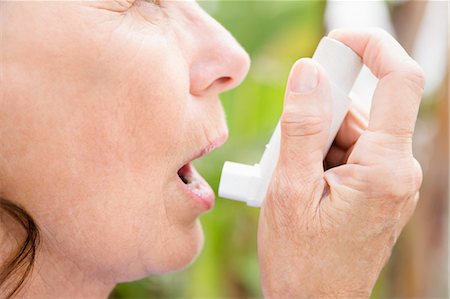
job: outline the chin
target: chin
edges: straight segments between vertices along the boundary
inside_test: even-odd
[[[204,239],[204,235],[202,227],[198,219],[190,228],[184,228],[169,236],[166,236],[164,244],[160,244],[158,247],[162,250],[157,261],[148,267],[148,275],[157,275],[167,273],[180,271],[190,266],[197,258],[203,249]],[[155,256],[150,258],[155,262]]]

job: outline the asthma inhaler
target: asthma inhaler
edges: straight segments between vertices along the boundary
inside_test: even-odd
[[[332,120],[325,153],[328,151],[347,113],[351,103],[349,95],[353,85],[359,74],[363,64],[360,56],[347,46],[340,42],[325,36],[320,42],[312,58],[315,61],[320,64],[327,74],[331,84],[332,108]],[[223,167],[219,188],[219,196],[229,199],[245,202],[250,206],[256,207],[260,207],[265,197],[273,172],[278,161],[280,146],[280,123],[278,122],[275,130],[265,150],[260,163],[253,165],[249,165],[226,161]]]

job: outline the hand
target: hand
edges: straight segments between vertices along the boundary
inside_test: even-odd
[[[325,165],[339,165],[325,171],[323,167],[323,155],[332,113],[329,82],[322,68],[309,59],[301,59],[294,66],[290,74],[281,123],[282,132],[280,157],[260,214],[258,236],[258,251],[263,292],[267,298],[307,298],[334,297],[343,298],[368,297],[402,229],[415,209],[422,178],[421,167],[412,155],[412,137],[424,83],[423,71],[390,35],[380,30],[337,30],[330,33],[330,37],[339,40],[350,47],[363,58],[364,62],[379,79],[374,96],[368,124],[353,108],[348,114],[326,159]]]

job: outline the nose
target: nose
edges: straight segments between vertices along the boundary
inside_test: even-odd
[[[227,30],[205,12],[201,12],[202,17],[195,22],[194,31],[195,51],[193,51],[193,57],[190,68],[190,90],[191,94],[199,96],[206,94],[216,94],[231,89],[240,84],[247,74],[250,66],[250,59],[247,53]]]

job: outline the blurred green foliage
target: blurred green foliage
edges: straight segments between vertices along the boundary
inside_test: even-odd
[[[200,5],[229,30],[249,53],[252,59],[252,66],[248,76],[241,85],[233,90],[221,95],[228,122],[230,137],[226,145],[196,162],[196,167],[211,185],[217,191],[221,168],[225,160],[254,163],[260,159],[264,146],[271,134],[281,114],[286,81],[292,64],[299,58],[311,56],[323,34],[323,14],[326,2],[320,1],[199,1]],[[248,207],[244,204],[217,198],[214,210],[201,218],[205,234],[204,250],[194,264],[180,272],[156,277],[152,277],[136,282],[119,285],[110,296],[114,298],[261,298],[256,250],[256,230],[259,210]]]
[[[234,35],[251,56],[252,65],[246,80],[238,87],[220,96],[226,113],[230,136],[228,143],[195,163],[196,167],[216,191],[217,190],[222,166],[225,160],[251,164],[258,162],[266,144],[281,114],[286,81],[292,64],[299,58],[311,56],[324,32],[323,20],[326,1],[272,0],[207,0],[199,0],[200,5]],[[201,218],[205,234],[204,249],[196,261],[186,269],[177,273],[150,277],[136,282],[121,284],[111,293],[111,298],[209,298],[213,299],[234,298],[261,298],[256,245],[258,209],[248,207],[244,204],[217,198],[214,210]],[[445,272],[438,269],[446,264],[446,257],[441,258],[442,263],[426,267],[422,257],[429,254],[428,249],[436,250],[437,245],[422,246],[434,232],[434,226],[429,226],[429,215],[436,215],[432,206],[427,211],[422,203],[422,215],[415,216],[416,226],[402,234],[390,260],[390,264],[382,271],[370,298],[392,298],[394,294],[409,294],[412,298],[416,294],[448,294],[446,290],[437,289],[441,284],[433,285],[428,291],[425,287],[426,274],[437,275]],[[433,123],[441,106],[438,93],[423,103],[419,116],[419,125],[421,120]],[[436,201],[435,194],[423,192],[421,203],[429,199]],[[422,135],[427,134],[430,127],[422,125]],[[429,183],[429,190],[437,190],[436,186]],[[413,26],[408,19],[401,21]],[[393,1],[387,1],[391,10]],[[433,228],[426,230],[417,230],[424,227]]]

